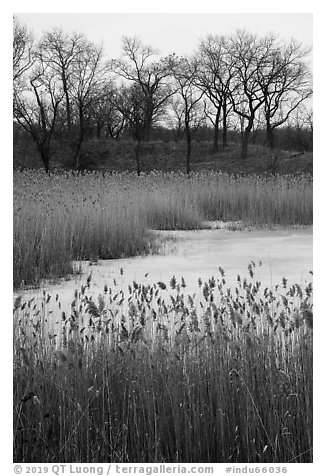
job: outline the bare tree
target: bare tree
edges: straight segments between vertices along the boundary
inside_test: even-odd
[[[255,36],[245,31],[238,31],[230,39],[230,53],[234,60],[233,67],[234,73],[232,83],[232,93],[230,96],[232,102],[233,110],[244,122],[244,127],[241,156],[244,160],[247,156],[250,133],[253,127],[257,111],[262,105],[265,99],[260,84],[260,74],[261,68],[265,65],[269,58],[269,51],[267,45]]]
[[[108,69],[103,60],[103,52],[102,47],[96,45],[91,42],[87,42],[84,46],[83,51],[79,54],[74,66],[74,69],[71,75],[71,86],[73,101],[76,112],[77,133],[74,145],[74,165],[77,170],[79,166],[81,147],[85,137],[86,120],[89,109],[95,105],[105,94],[104,86],[108,81]]]
[[[142,97],[143,119],[144,123],[143,140],[147,140],[150,134],[150,130],[153,123],[162,113],[165,105],[174,92],[171,86],[171,69],[175,60],[174,56],[158,59],[158,52],[151,47],[143,45],[139,39],[135,38],[123,37],[123,52],[122,58],[111,62],[111,67],[116,74],[125,80],[132,83]]]
[[[305,61],[304,61],[310,50],[303,48],[301,44],[293,40],[288,44],[277,45],[273,36],[271,35],[263,39],[269,51],[269,58],[265,65],[262,65],[259,72],[259,82],[264,98],[264,112],[266,124],[267,143],[271,149],[274,147],[274,130],[287,121],[292,113],[305,101],[312,96],[312,92],[309,69]]]
[[[115,97],[115,105],[125,119],[127,127],[132,137],[136,141],[135,156],[138,177],[141,173],[142,167],[140,154],[141,144],[145,137],[146,137],[148,125],[147,119],[147,103],[146,98],[142,92],[140,85],[136,83],[132,83],[131,85],[125,86],[121,86]]]
[[[182,100],[183,106],[182,113],[187,145],[186,162],[186,171],[188,175],[191,170],[191,157],[192,137],[194,132],[198,129],[199,125],[205,121],[205,118],[202,106],[200,102],[205,92],[197,87],[195,79],[196,78],[198,65],[196,60],[183,57],[178,59],[178,61],[174,69],[174,75],[177,85],[177,94]]]
[[[60,104],[63,98],[63,93],[49,67],[39,58],[31,75],[29,81],[29,86],[19,93],[14,92],[14,116],[18,123],[31,135],[37,146],[46,172],[50,171],[50,159],[53,152],[52,147],[52,140],[55,129]]]
[[[200,44],[197,54],[198,62],[198,67],[196,80],[197,84],[205,93],[205,94],[214,106],[215,110],[215,116],[213,122],[211,112],[208,116],[214,127],[214,137],[213,152],[218,151],[219,131],[219,125],[222,117],[222,122],[223,128],[222,139],[223,147],[227,147],[227,119],[232,107],[230,96],[231,82],[234,74],[233,59],[229,51],[227,37],[208,35]]]
[[[292,115],[290,121],[293,137],[293,141],[295,145],[300,151],[304,152],[312,150],[313,144],[313,114],[311,109],[305,107],[302,103],[294,112],[293,117]]]
[[[71,138],[74,117],[73,104],[74,101],[72,95],[73,74],[78,66],[81,57],[88,44],[86,37],[82,34],[75,33],[69,34],[60,29],[56,28],[48,32],[44,33],[39,46],[39,50],[42,57],[42,61],[48,65],[56,76],[58,81],[61,83],[64,94],[66,117],[65,121],[67,129],[68,138]]]
[[[73,33],[68,34],[59,29],[54,29],[44,34],[40,42],[37,55],[40,59],[50,70],[63,91],[65,110],[65,117],[61,116],[64,122],[62,130],[66,128],[68,140],[72,153],[74,166],[78,169],[80,164],[80,154],[86,131],[87,119],[89,114],[107,93],[104,86],[108,80],[107,74],[108,69],[103,60],[103,51],[101,46],[96,45],[87,39],[84,34]]]
[[[21,85],[21,81],[26,72],[30,69],[33,63],[33,38],[31,32],[29,32],[26,26],[19,23],[19,20],[14,16],[13,23],[13,72],[14,90],[18,90]]]
[[[90,106],[89,115],[90,120],[95,124],[96,132],[96,136],[99,140],[101,136],[103,130],[106,137],[109,137],[114,140],[117,140],[125,125],[125,118],[117,106],[118,100],[118,90],[114,84],[110,82],[104,84],[103,89],[97,101],[93,102]]]
[[[174,136],[176,141],[181,141],[183,138],[185,130],[184,127],[184,119],[183,121],[184,113],[184,103],[182,98],[177,94],[172,100],[170,106],[170,110],[171,114],[169,116],[169,122],[174,132]]]

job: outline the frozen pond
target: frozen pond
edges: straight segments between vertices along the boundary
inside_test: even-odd
[[[263,286],[271,287],[281,282],[283,277],[287,278],[289,283],[296,283],[300,285],[311,281],[312,277],[309,273],[313,264],[313,237],[312,228],[307,229],[277,230],[231,231],[224,229],[216,229],[192,231],[156,232],[172,239],[164,240],[161,254],[123,259],[103,261],[92,265],[84,263],[83,274],[61,283],[23,292],[23,300],[41,297],[44,290],[51,295],[59,295],[62,310],[68,309],[76,290],[86,283],[87,276],[92,275],[90,292],[96,297],[103,292],[104,285],[111,287],[116,280],[118,290],[127,288],[133,281],[146,284],[161,281],[167,284],[173,275],[179,280],[183,277],[187,285],[185,292],[189,294],[198,290],[197,283],[199,277],[204,281],[213,276],[219,277],[219,267],[223,268],[226,274],[225,279],[230,287],[235,283],[238,273],[242,278],[248,275],[248,265],[252,260],[256,263],[254,280],[261,280]],[[262,265],[258,266],[260,260]]]

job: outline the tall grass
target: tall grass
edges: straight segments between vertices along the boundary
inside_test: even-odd
[[[24,302],[18,296],[14,308],[14,461],[19,462],[179,462],[312,462],[312,283],[303,288],[297,285],[288,286],[286,281],[272,289],[262,289],[260,282],[254,279],[255,262],[248,266],[250,277],[239,278],[233,293],[227,286],[223,272],[204,283],[199,279],[197,294],[187,296],[185,280],[149,285],[131,283],[127,293],[114,286],[106,286],[96,302],[90,295],[90,278],[73,296],[70,316],[61,311],[60,298],[44,294],[42,303]]]
[[[278,176],[269,178],[263,177],[234,177],[220,173],[195,173],[189,176],[179,173],[153,173],[137,177],[129,173],[111,174],[87,173],[81,176],[72,173],[47,175],[39,170],[14,173],[14,284],[16,288],[26,284],[37,284],[44,278],[64,276],[72,271],[72,261],[81,259],[116,258],[146,253],[156,248],[148,229],[190,229],[201,228],[203,220],[241,220],[244,225],[268,226],[277,225],[308,225],[312,223],[312,184],[311,177]]]

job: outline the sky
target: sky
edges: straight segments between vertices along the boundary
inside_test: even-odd
[[[209,34],[229,34],[240,28],[261,35],[272,32],[278,35],[280,39],[289,40],[294,37],[306,46],[311,46],[313,41],[313,15],[309,13],[22,13],[16,12],[16,16],[33,31],[36,38],[40,37],[44,31],[57,27],[69,32],[85,33],[88,39],[103,44],[105,54],[112,58],[118,57],[121,52],[121,40],[123,36],[137,36],[146,44],[158,49],[164,55],[174,52],[178,55],[193,53],[201,38]]]

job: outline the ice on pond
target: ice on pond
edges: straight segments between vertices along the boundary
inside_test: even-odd
[[[255,279],[261,281],[262,286],[273,287],[281,282],[283,277],[287,278],[288,282],[303,285],[311,280],[309,273],[312,268],[312,229],[235,231],[223,229],[208,229],[192,231],[175,231],[157,232],[163,236],[170,239],[165,239],[161,254],[122,259],[101,261],[95,264],[83,263],[83,274],[61,283],[43,285],[40,289],[24,291],[21,299],[26,300],[33,298],[40,299],[45,292],[54,297],[58,294],[61,310],[68,310],[76,290],[86,283],[87,277],[91,276],[91,291],[95,299],[102,293],[105,285],[109,287],[115,282],[116,289],[125,290],[134,282],[146,284],[151,284],[159,282],[168,283],[174,275],[179,282],[182,276],[187,284],[186,293],[190,294],[198,291],[198,277],[205,281],[213,277],[220,276],[219,268],[224,269],[226,282],[231,287],[235,284],[238,274],[243,278],[248,275],[248,264],[255,262]]]

